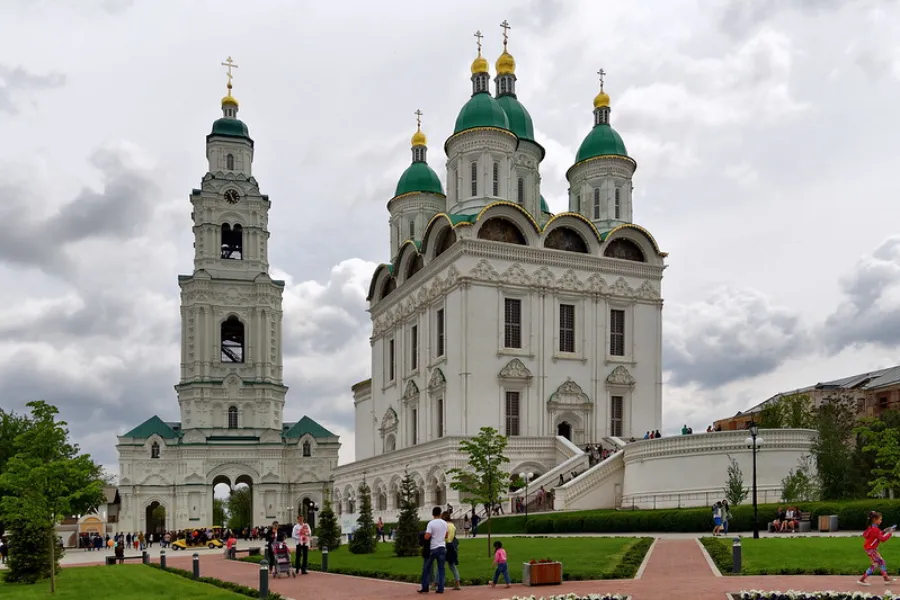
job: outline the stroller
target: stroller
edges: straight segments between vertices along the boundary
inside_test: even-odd
[[[289,547],[282,540],[272,545],[275,564],[274,576],[277,578],[280,574],[291,575],[296,578],[296,574],[293,570],[291,563],[291,557]]]

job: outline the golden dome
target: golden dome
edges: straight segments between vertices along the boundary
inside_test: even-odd
[[[238,102],[233,96],[229,95],[224,97],[223,97],[221,102],[222,106],[232,106],[236,107],[240,106]]]
[[[418,146],[427,146],[427,139],[425,135],[421,130],[417,130],[417,132],[412,136],[411,141],[411,146],[415,147]]]
[[[495,66],[498,75],[510,74],[514,74],[515,72],[516,65],[514,57],[505,50],[504,51],[497,60]]]
[[[473,75],[477,73],[489,73],[489,67],[488,62],[480,53],[477,57],[473,62],[471,66],[471,72]]]
[[[601,90],[595,98],[593,102],[594,108],[601,108],[610,106],[610,98],[608,94]]]

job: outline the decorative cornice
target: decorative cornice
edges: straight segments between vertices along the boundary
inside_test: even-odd
[[[548,403],[571,404],[586,404],[590,403],[590,399],[580,386],[570,378],[567,378],[548,399]]]

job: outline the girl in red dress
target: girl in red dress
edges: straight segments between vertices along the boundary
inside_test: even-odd
[[[871,564],[858,582],[859,584],[868,586],[867,578],[874,573],[876,569],[880,570],[885,582],[890,582],[895,581],[888,576],[886,564],[884,560],[878,551],[880,543],[885,542],[891,538],[893,533],[897,526],[895,525],[881,531],[882,516],[881,513],[872,511],[869,515],[869,526],[863,534],[864,540],[864,549],[870,560]]]

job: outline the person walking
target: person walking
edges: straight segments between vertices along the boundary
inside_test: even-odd
[[[297,523],[293,526],[292,537],[296,545],[295,554],[295,575],[298,571],[302,574],[307,574],[308,555],[310,539],[312,534],[311,529],[304,521],[303,516],[297,516]]]
[[[457,567],[459,563],[458,556],[458,542],[456,526],[452,523],[451,514],[448,510],[442,514],[442,518],[447,522],[446,549],[447,547],[446,562],[450,571],[454,578],[454,590],[461,590],[461,578]]]
[[[428,523],[423,538],[429,545],[429,552],[424,562],[421,579],[421,586],[417,593],[428,593],[432,566],[437,561],[437,593],[443,593],[445,581],[446,541],[448,530],[447,523],[442,518],[442,508],[436,505],[432,511],[433,519]]]

